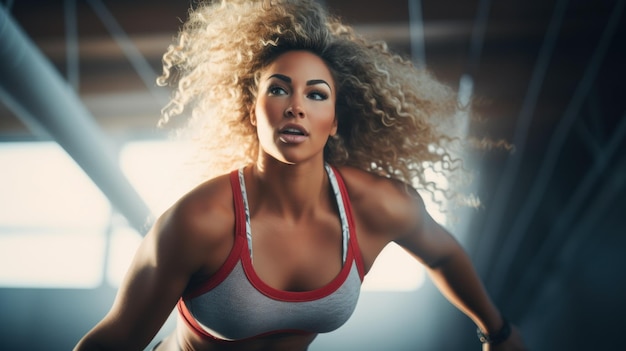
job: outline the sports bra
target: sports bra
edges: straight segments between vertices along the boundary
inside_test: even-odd
[[[265,336],[280,333],[323,333],[335,330],[347,321],[356,307],[364,274],[363,264],[356,237],[349,200],[343,180],[333,167],[324,165],[336,198],[342,230],[343,257],[343,267],[337,276],[328,284],[320,288],[308,291],[296,292],[275,289],[262,281],[255,272],[252,262],[252,233],[250,227],[250,218],[243,172],[243,168],[230,173],[231,186],[233,191],[235,218],[235,239],[233,247],[225,262],[215,274],[183,295],[177,305],[179,313],[187,325],[199,335],[209,339],[228,342]]]

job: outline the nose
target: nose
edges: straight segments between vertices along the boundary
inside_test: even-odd
[[[294,101],[285,109],[284,113],[286,117],[293,118],[297,117],[302,118],[306,115],[303,109],[299,103],[295,101]]]

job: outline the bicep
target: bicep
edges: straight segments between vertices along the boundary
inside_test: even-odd
[[[400,222],[398,227],[401,228],[395,234],[394,241],[411,253],[426,266],[433,267],[437,266],[457,252],[460,247],[455,238],[442,226],[434,220],[427,210],[421,197],[416,192],[410,194],[405,201],[404,209],[396,220]]]
[[[190,260],[189,252],[184,252],[186,244],[181,242],[173,226],[166,221],[160,220],[144,239],[136,252],[132,262],[119,288],[112,308],[102,321],[91,331],[87,339],[105,349],[139,349],[145,347],[159,330],[172,311],[183,292],[194,269],[194,265]]]

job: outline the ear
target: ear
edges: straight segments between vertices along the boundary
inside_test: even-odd
[[[330,136],[335,136],[337,132],[338,128],[338,120],[335,114],[335,118],[334,118],[332,127],[330,132]]]
[[[257,121],[255,111],[255,106],[252,106],[250,109],[249,114],[250,122],[252,125],[256,127],[257,125]]]

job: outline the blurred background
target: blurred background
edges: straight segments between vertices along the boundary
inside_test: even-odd
[[[390,47],[459,91],[461,100],[471,99],[482,120],[469,126],[469,134],[511,141],[515,151],[467,152],[468,165],[477,172],[473,190],[482,200],[481,208],[437,215],[469,252],[494,301],[508,318],[520,327],[531,350],[620,350],[626,317],[626,100],[626,17],[623,0],[526,0],[407,1],[327,0],[323,3],[368,38],[386,41]],[[184,190],[186,143],[172,140],[170,130],[155,126],[170,92],[154,84],[161,71],[161,57],[187,13],[191,1],[121,0],[2,0],[0,4],[0,350],[68,350],[107,312],[132,254],[153,219]],[[310,350],[480,350],[473,324],[440,296],[419,267],[400,250],[390,246],[368,279],[353,318],[342,329],[317,337]],[[174,326],[171,317],[151,346]]]

